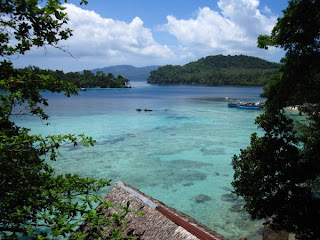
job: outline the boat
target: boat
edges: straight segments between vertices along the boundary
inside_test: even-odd
[[[228,107],[233,108],[245,109],[252,110],[259,110],[263,108],[264,104],[264,103],[257,102],[255,103],[248,103],[240,102],[234,103],[232,102],[228,104]]]
[[[238,108],[238,104],[236,103],[232,103],[232,102],[228,104],[228,107],[233,108]]]
[[[80,91],[86,91],[87,89],[83,87],[82,88],[81,86]]]

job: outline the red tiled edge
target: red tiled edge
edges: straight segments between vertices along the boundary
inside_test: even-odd
[[[157,205],[156,210],[174,222],[178,225],[182,227],[189,232],[201,240],[219,240],[215,238],[202,231],[198,228],[186,221],[182,219],[166,209],[160,206],[158,206]]]

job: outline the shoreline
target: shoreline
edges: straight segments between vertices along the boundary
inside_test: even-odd
[[[289,107],[285,107],[284,110],[285,111],[293,113],[297,113],[300,114],[300,112],[297,106],[294,107],[290,106]]]

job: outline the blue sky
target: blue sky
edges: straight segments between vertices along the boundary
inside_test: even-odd
[[[59,43],[75,57],[74,59],[68,54],[49,47],[45,49],[34,49],[25,55],[11,59],[18,68],[30,65],[35,65],[41,68],[56,69],[67,71],[79,71],[85,69],[91,69],[115,65],[124,64],[138,66],[173,64],[184,64],[209,55],[223,54],[228,55],[243,54],[262,58],[272,61],[278,62],[284,53],[281,49],[271,48],[267,51],[256,48],[256,40],[259,34],[269,34],[276,22],[277,18],[282,16],[282,10],[286,8],[288,2],[284,0],[165,0],[158,1],[148,0],[89,0],[88,6],[80,6],[79,1],[71,0],[65,5],[69,18],[69,27],[74,30],[74,35],[66,41]]]

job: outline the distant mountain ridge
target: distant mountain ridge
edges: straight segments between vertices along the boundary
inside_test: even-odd
[[[141,67],[135,67],[131,65],[114,65],[116,66],[112,66],[90,70],[91,72],[95,74],[99,71],[101,71],[105,73],[106,74],[111,73],[116,77],[119,75],[129,79],[131,81],[146,81],[151,71],[157,70],[160,66],[156,65]]]
[[[255,57],[240,55],[230,56],[217,55],[213,56],[208,56],[182,66],[178,65],[167,65],[160,67],[156,70],[152,71],[148,79],[148,83],[163,84],[180,84],[203,85],[209,86],[230,85],[257,86],[262,86],[267,84],[271,77],[273,75],[279,72],[280,64],[271,62]]]

